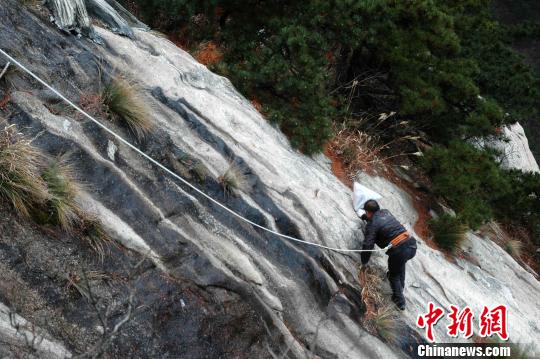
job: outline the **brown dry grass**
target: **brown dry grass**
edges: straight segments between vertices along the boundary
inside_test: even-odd
[[[0,131],[0,197],[11,204],[20,215],[28,216],[33,208],[37,205],[46,201],[50,198],[46,182],[41,177],[41,175],[46,157],[27,140],[22,134],[18,133],[17,128],[13,125],[2,128],[4,129]]]
[[[197,61],[206,66],[212,65],[220,62],[223,58],[223,54],[220,49],[214,42],[210,41],[210,42],[203,43],[199,45],[199,49],[195,55]]]
[[[262,113],[263,107],[263,106],[259,100],[255,97],[253,97],[250,102],[251,102],[252,106],[260,113]]]
[[[218,181],[221,185],[226,195],[234,195],[236,191],[240,191],[249,192],[249,184],[248,177],[244,169],[238,164],[234,162],[230,162],[229,166],[225,172],[218,179]]]
[[[371,136],[359,130],[350,130],[346,128],[342,128],[336,131],[336,135],[329,143],[329,149],[342,159],[346,167],[348,177],[352,179],[355,177],[358,171],[369,171],[375,166],[380,166],[384,164],[382,163],[383,157],[381,152],[385,147],[380,145],[378,140]]]
[[[103,102],[106,106],[108,113],[114,118],[118,119],[126,125],[139,139],[142,138],[152,130],[153,125],[150,119],[151,110],[147,104],[140,91],[133,83],[119,76],[115,76],[105,87],[101,95]]]
[[[100,259],[102,263],[105,256],[106,250],[113,241],[104,229],[100,221],[94,216],[90,214],[83,212],[81,215],[82,219],[82,223],[80,236],[90,248],[92,250],[96,253],[99,259]]]
[[[96,117],[106,117],[106,113],[105,108],[103,104],[103,99],[101,94],[95,93],[90,93],[86,94],[81,94],[79,101],[79,106],[85,111],[89,114]],[[78,112],[75,115],[77,119],[82,119],[83,115]]]
[[[361,293],[362,299],[366,307],[366,311],[364,315],[363,322],[364,327],[373,335],[377,335],[389,343],[395,344],[398,343],[399,335],[403,324],[399,319],[399,313],[393,304],[386,301],[381,294],[382,282],[381,276],[373,269],[369,267],[360,269],[359,278],[363,287]]]

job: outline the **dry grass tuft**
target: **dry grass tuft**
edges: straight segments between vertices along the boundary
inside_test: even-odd
[[[112,239],[110,237],[105,231],[101,223],[98,219],[93,216],[86,214],[82,221],[82,225],[81,236],[86,242],[91,249],[97,254],[101,261],[103,261],[105,255],[106,247],[112,243]]]
[[[190,170],[195,176],[200,183],[203,183],[206,179],[208,175],[208,170],[202,162],[198,161],[197,162],[193,164],[190,168]]]
[[[121,77],[117,76],[110,81],[105,87],[101,96],[109,114],[123,122],[138,138],[142,138],[151,131],[152,125],[150,118],[150,110],[144,99],[135,85],[129,82]]]
[[[379,305],[383,302],[383,298],[381,294],[382,280],[381,276],[369,267],[362,269],[359,274],[360,276],[360,281],[362,285],[362,289],[361,293],[363,302],[366,306],[366,316],[368,316],[375,313]]]
[[[185,176],[189,178],[194,178],[200,183],[204,182],[209,175],[208,170],[205,166],[201,161],[190,156],[187,155],[179,159],[182,168],[180,172],[185,172]]]
[[[381,151],[384,149],[384,146],[380,146],[378,141],[371,136],[361,131],[355,130],[342,129],[337,131],[335,136],[330,143],[330,147],[337,155],[341,157],[347,169],[348,176],[353,179],[358,171],[369,171],[372,167],[381,165],[382,157]]]
[[[45,156],[18,132],[15,126],[11,125],[6,127],[0,131],[0,197],[12,204],[15,209],[20,215],[29,216],[31,210],[38,204],[43,203],[50,198],[45,181],[41,177]]]
[[[331,151],[341,158],[345,165],[348,177],[353,180],[359,171],[373,173],[377,170],[386,170],[389,160],[397,157],[412,156],[422,156],[422,152],[405,153],[399,150],[399,144],[419,140],[419,136],[406,135],[394,138],[392,140],[385,142],[382,137],[386,131],[376,127],[392,117],[394,113],[388,114],[381,114],[378,121],[378,124],[370,128],[366,125],[366,119],[354,120],[350,119],[334,126],[334,137],[329,141],[328,146]],[[387,153],[397,149],[398,153],[391,155]],[[362,130],[365,126],[368,130]]]
[[[384,303],[373,313],[364,320],[364,326],[372,333],[376,333],[383,339],[389,343],[395,344],[399,343],[400,332],[403,326],[399,318],[400,317],[399,313],[393,304]]]
[[[503,247],[513,258],[518,259],[521,257],[524,245],[522,244],[524,243],[519,240],[515,239],[508,239],[503,243]]]
[[[19,133],[13,124],[0,130],[0,198],[10,203],[19,215],[28,217],[33,216],[36,221],[42,224],[51,224],[57,226],[70,233],[75,233],[87,241],[90,247],[103,259],[106,244],[110,243],[111,239],[106,233],[97,219],[81,210],[77,204],[76,198],[80,189],[72,169],[66,161],[66,156],[60,156],[51,161]]]
[[[248,176],[242,167],[238,164],[234,162],[231,162],[228,168],[223,175],[218,178],[218,181],[221,185],[225,193],[226,194],[231,195],[235,193],[235,191],[240,191],[249,192],[249,185]]]
[[[59,226],[67,232],[72,232],[75,226],[80,222],[79,215],[81,211],[76,201],[76,197],[80,189],[75,177],[72,167],[67,162],[65,156],[61,156],[52,161],[42,174],[42,178],[46,182],[50,196],[47,205],[47,210],[49,218],[49,222]]]
[[[196,56],[197,61],[206,66],[212,65],[216,64],[222,60],[223,54],[219,48],[215,43],[210,41],[210,42],[203,43],[199,46],[199,50],[197,51]]]
[[[393,304],[387,303],[384,299],[381,293],[382,283],[382,276],[369,266],[368,268],[362,268],[359,274],[362,287],[362,299],[366,307],[366,311],[363,320],[364,327],[373,335],[377,335],[388,342],[394,344],[398,344],[399,332],[403,325],[399,318],[399,313]]]

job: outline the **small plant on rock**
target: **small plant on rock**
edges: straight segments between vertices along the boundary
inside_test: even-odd
[[[198,161],[197,160],[190,168],[190,170],[195,176],[200,183],[204,182],[206,178],[208,175],[208,171],[204,164],[202,162]]]
[[[199,183],[203,183],[208,175],[208,171],[204,164],[199,160],[192,157],[186,154],[186,155],[181,156],[177,163],[175,167],[181,175],[188,178],[192,178],[196,179]]]
[[[45,156],[18,132],[15,126],[11,125],[6,127],[0,131],[0,197],[13,205],[16,211],[21,215],[28,216],[30,212],[36,205],[49,199],[46,182],[41,178],[41,173],[43,166]]]
[[[110,237],[105,231],[100,221],[96,218],[90,215],[85,215],[85,218],[83,218],[82,223],[81,237],[85,240],[89,247],[98,255],[101,260],[103,260],[105,253],[105,248],[113,241]]]
[[[362,286],[361,296],[366,309],[363,320],[363,324],[367,331],[374,335],[377,335],[388,342],[394,344],[398,344],[399,332],[403,325],[399,318],[399,314],[394,305],[385,301],[382,292],[382,283],[381,274],[372,268],[368,267],[363,267],[359,273],[359,279]]]
[[[399,314],[394,305],[392,304],[385,303],[367,318],[364,323],[370,332],[378,334],[383,339],[390,343],[395,344],[399,342],[400,332],[402,325],[399,318]]]
[[[246,173],[238,163],[231,162],[225,173],[218,178],[218,181],[221,185],[225,193],[229,195],[234,194],[236,190],[247,191],[249,187],[248,177]]]
[[[102,96],[103,102],[107,107],[109,114],[123,122],[138,138],[142,138],[151,131],[152,125],[150,121],[150,110],[144,99],[133,84],[118,76],[110,81],[104,88]]]
[[[513,257],[517,259],[521,257],[522,252],[523,248],[523,244],[521,241],[514,239],[508,239],[503,243],[503,247],[505,250],[507,252]]]
[[[47,203],[46,209],[48,216],[49,222],[53,224],[58,225],[67,232],[71,232],[79,220],[79,216],[80,210],[76,202],[76,196],[79,188],[72,169],[63,156],[52,161],[42,174],[42,178],[46,183],[51,197]]]
[[[434,237],[434,240],[441,249],[452,252],[456,251],[464,240],[466,235],[467,227],[460,219],[459,217],[455,217],[448,214],[442,214],[440,217],[430,220],[429,225]]]

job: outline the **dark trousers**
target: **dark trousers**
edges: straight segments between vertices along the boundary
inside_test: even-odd
[[[411,237],[411,238],[402,243],[396,247],[391,249],[387,252],[389,256],[388,259],[388,271],[387,275],[393,292],[392,299],[397,305],[405,304],[405,299],[403,295],[403,292],[405,284],[406,262],[415,256],[417,248],[415,239]]]

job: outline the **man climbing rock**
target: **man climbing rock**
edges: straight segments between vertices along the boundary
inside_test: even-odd
[[[361,217],[368,222],[365,229],[365,239],[363,243],[363,250],[369,250],[373,249],[376,243],[381,249],[391,244],[391,248],[386,253],[388,256],[388,271],[387,275],[393,292],[392,299],[399,309],[405,310],[405,300],[403,293],[405,278],[406,262],[415,256],[417,247],[415,238],[410,235],[403,226],[388,210],[380,209],[379,204],[374,200],[368,200],[364,205],[365,214]],[[361,260],[363,265],[367,265],[371,256],[371,252],[361,252]]]

